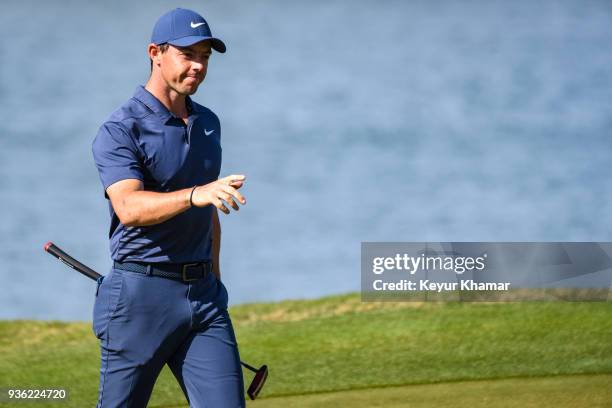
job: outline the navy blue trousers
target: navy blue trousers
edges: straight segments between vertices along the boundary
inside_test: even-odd
[[[245,407],[242,372],[236,339],[227,309],[227,291],[224,285],[210,273],[206,278],[186,283],[169,279],[113,269],[98,285],[93,314],[93,331],[100,341],[101,353],[100,382],[97,408],[125,408],[146,407],[156,380],[164,364],[168,365],[179,383],[191,407],[200,408]]]

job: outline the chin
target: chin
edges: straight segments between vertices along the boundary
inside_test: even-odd
[[[177,93],[183,96],[190,96],[196,93],[198,89],[198,85],[193,85],[195,86],[185,86],[177,87],[173,88]]]
[[[194,88],[190,89],[189,88],[186,92],[186,95],[190,95],[188,96],[195,94],[197,91],[199,86],[195,86]]]
[[[201,83],[201,82],[190,85],[185,85],[183,88],[184,92],[182,92],[186,95],[192,95],[196,93]]]

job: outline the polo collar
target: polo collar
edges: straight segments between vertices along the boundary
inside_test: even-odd
[[[154,95],[144,88],[145,87],[141,85],[137,87],[133,97],[142,103],[146,106],[153,112],[159,115],[166,121],[171,118],[180,119],[166,108]],[[191,99],[188,95],[186,98],[186,105],[189,115],[194,114],[193,103]]]

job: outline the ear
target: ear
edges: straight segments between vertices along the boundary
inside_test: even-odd
[[[148,45],[148,50],[147,48],[148,54],[149,56],[152,61],[154,66],[159,66],[160,64],[161,52],[159,48],[156,44],[152,43]]]

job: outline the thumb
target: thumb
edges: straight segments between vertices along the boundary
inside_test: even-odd
[[[246,179],[246,175],[231,175],[224,177],[220,180],[230,185],[232,185],[238,182],[241,186],[242,185]]]

